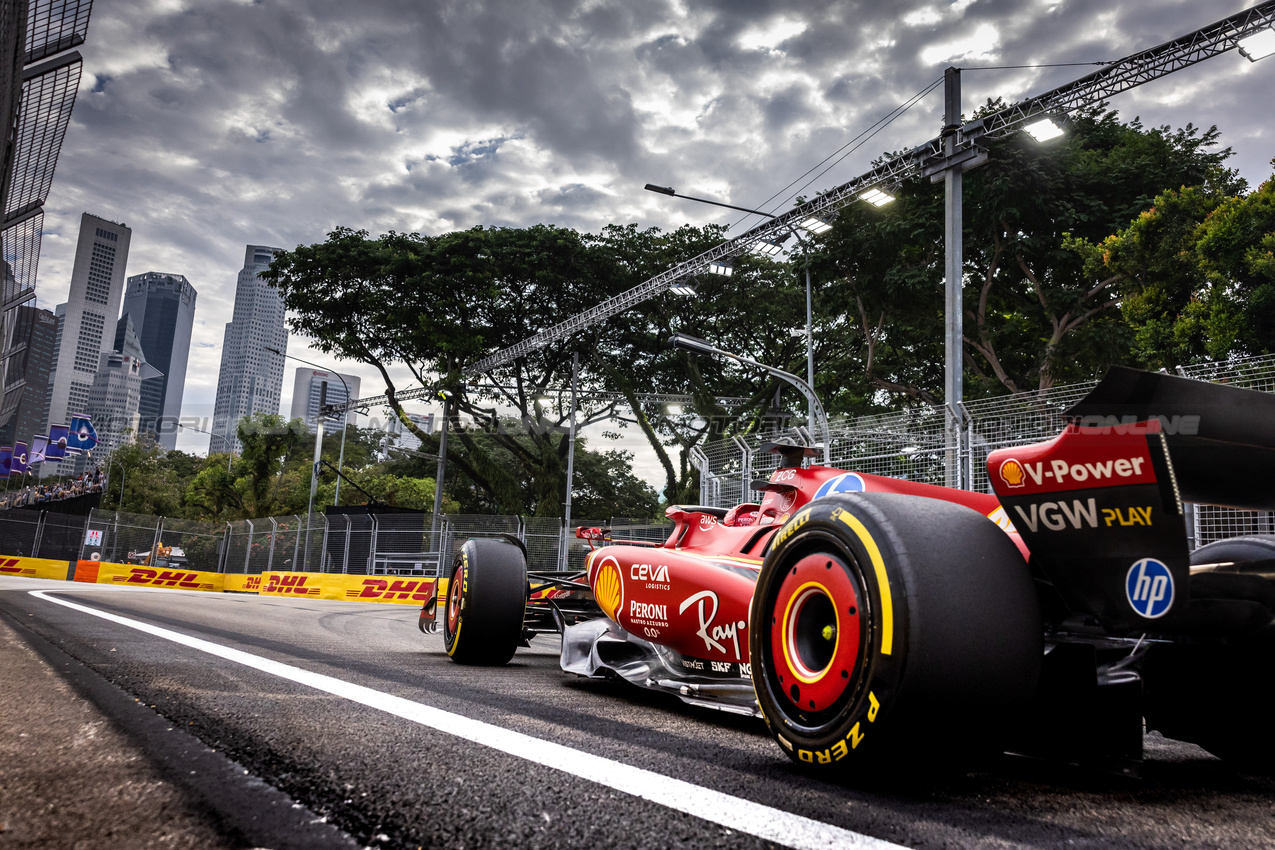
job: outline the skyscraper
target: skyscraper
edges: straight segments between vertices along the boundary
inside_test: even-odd
[[[57,306],[57,314],[61,320],[57,332],[58,349],[54,372],[51,377],[45,424],[68,424],[70,414],[86,412],[90,391],[103,354],[113,351],[114,332],[121,304],[131,232],[125,225],[83,213],[67,303]]]
[[[123,301],[123,316],[130,317],[146,363],[163,374],[141,381],[139,407],[139,434],[151,434],[169,451],[175,448],[190,346],[197,293],[183,275],[149,272],[128,278]],[[120,323],[114,347],[117,352],[124,352],[120,335],[126,326]]]
[[[130,317],[126,315],[118,320],[114,337],[118,341],[114,350],[102,354],[94,382],[90,390],[87,412],[92,418],[98,435],[100,449],[107,453],[132,440],[141,432],[139,410],[142,382],[153,371],[146,366],[142,349]],[[75,459],[75,472],[83,472],[85,461],[82,455]]]
[[[214,412],[210,452],[241,451],[236,428],[240,420],[257,412],[279,413],[283,377],[283,358],[264,349],[270,347],[286,353],[287,333],[284,323],[284,306],[280,293],[258,277],[282,249],[250,245],[246,247],[245,265],[238,277],[232,321],[226,325]]]
[[[308,368],[297,368],[295,375],[290,418],[303,418],[309,431],[314,431],[318,421],[321,404],[333,405],[359,398],[360,378],[353,376]],[[339,428],[341,417],[337,416],[325,419],[325,429],[335,425]],[[346,424],[356,424],[357,411],[351,410],[346,413]]]
[[[48,388],[56,352],[57,318],[52,312],[31,306],[19,306],[12,314],[11,328],[13,333],[8,350],[8,359],[3,366],[6,378],[3,403],[0,407],[0,445],[13,446],[16,440],[29,443],[33,435],[44,433]]]

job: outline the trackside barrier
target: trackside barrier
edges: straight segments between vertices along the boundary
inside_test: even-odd
[[[222,574],[176,568],[150,567],[88,560],[76,562],[75,581],[93,583],[170,588],[214,592],[222,592],[225,578]]]
[[[69,561],[21,557],[9,557],[0,559],[0,575],[47,579],[66,580],[69,572]]]

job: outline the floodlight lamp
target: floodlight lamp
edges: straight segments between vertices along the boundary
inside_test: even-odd
[[[782,252],[783,248],[779,241],[775,240],[761,240],[755,244],[754,248],[760,255],[771,257],[775,256]]]
[[[542,398],[537,398],[537,403],[543,407],[550,407],[554,401],[550,398]]]
[[[1064,131],[1050,118],[1044,118],[1027,126],[1023,129],[1038,142],[1045,142],[1064,135]]]
[[[1275,53],[1275,28],[1268,28],[1241,39],[1237,43],[1240,53],[1253,62],[1271,55]]]
[[[676,404],[671,404],[667,406],[667,412],[672,416],[679,416],[683,414],[683,406]]]
[[[811,216],[798,223],[798,226],[817,235],[828,232],[832,229],[832,225],[820,217],[815,216]]]
[[[877,188],[872,188],[860,194],[860,199],[879,207],[883,206],[895,200],[894,196],[888,194]]]
[[[692,283],[688,280],[683,280],[675,283],[670,286],[670,292],[676,295],[685,296],[691,296],[695,295],[695,289]]]
[[[728,277],[733,274],[733,266],[728,260],[719,260],[711,262],[708,269],[710,273],[716,274]]]

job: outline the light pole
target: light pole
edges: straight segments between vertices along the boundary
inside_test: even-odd
[[[224,435],[216,434],[212,432],[178,422],[177,427],[206,434],[221,439],[226,446],[228,454],[228,462],[227,471],[231,473],[231,468],[233,457],[233,445]]]
[[[321,394],[319,414],[317,418],[315,455],[313,464],[312,479],[309,502],[309,512],[312,513],[314,500],[317,491],[318,471],[321,455],[321,445],[323,433],[324,411],[326,396]],[[337,467],[338,471],[333,506],[339,506],[339,493],[347,425],[345,418],[348,414],[342,412],[342,433]],[[322,366],[295,356],[286,354],[275,348],[266,346],[264,349],[285,358],[292,359],[325,372]],[[336,376],[342,384],[345,392],[345,401],[349,403],[351,399],[347,383],[339,373],[333,370],[332,374]]]
[[[806,334],[807,384],[812,387],[814,382],[813,333],[812,304],[812,288],[810,268],[809,245],[795,227],[789,226],[789,231],[798,241],[802,248],[805,274],[806,322]],[[707,199],[680,194],[670,187],[663,187],[647,183],[644,188],[649,191],[762,216],[773,219],[778,217],[773,214]],[[797,224],[813,234],[821,234],[831,229],[831,225],[819,218],[812,216]],[[811,428],[815,427],[815,415],[813,406],[808,409],[808,423]],[[779,243],[766,243],[773,246],[773,250],[766,252],[771,255],[779,253],[782,249]],[[729,269],[724,264],[721,269]]]
[[[826,414],[811,385],[797,376],[780,369],[772,367],[746,357],[720,349],[701,339],[678,333],[674,333],[668,340],[670,346],[705,355],[725,358],[758,368],[797,387],[807,399],[810,407],[812,419],[816,420],[823,437],[823,457],[825,466],[830,463],[830,430]]]

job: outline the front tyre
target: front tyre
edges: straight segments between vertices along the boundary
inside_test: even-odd
[[[905,755],[946,760],[951,754],[989,748],[1017,721],[1036,688],[1042,652],[1042,628],[1034,589],[1023,558],[1005,533],[981,514],[953,503],[906,495],[856,493],[818,499],[796,514],[778,534],[762,568],[750,611],[750,648],[753,681],[760,708],[776,740],[794,760],[816,766],[848,768],[885,757]]]
[[[509,663],[522,639],[528,588],[525,559],[521,550],[512,544],[492,539],[471,539],[465,543],[453,564],[449,582],[443,630],[445,647],[452,659],[461,664],[498,666]]]

